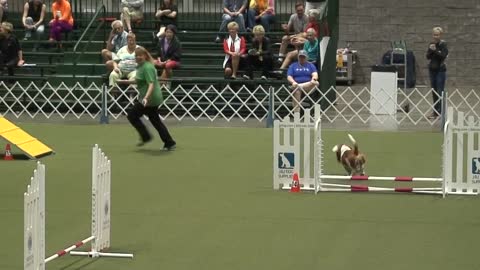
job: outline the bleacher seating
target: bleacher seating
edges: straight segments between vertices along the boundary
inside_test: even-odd
[[[81,34],[88,22],[77,21],[77,29],[70,33],[67,40],[63,41],[62,51],[50,46],[47,40],[47,34],[38,49],[33,51],[35,40],[22,41],[23,33],[19,19],[13,22],[16,27],[14,31],[21,42],[24,53],[24,58],[28,66],[17,68],[13,80],[20,82],[24,81],[47,82],[58,84],[62,82],[69,84],[79,82],[87,84],[94,82],[99,84],[103,83],[103,79],[106,72],[101,60],[100,51],[104,48],[105,36],[110,29],[109,24],[114,15],[105,17],[106,25],[105,33],[102,29],[93,36],[93,30],[98,24],[103,23],[101,18],[96,20],[94,24],[86,34],[84,39],[80,41],[79,48],[87,46],[85,53],[78,50],[74,53],[73,48]],[[220,22],[220,15],[209,18],[201,18],[191,15],[182,15],[183,20],[179,20],[179,30],[177,34],[182,44],[182,64],[180,68],[174,71],[172,81],[182,81],[185,77],[189,82],[194,78],[201,78],[205,81],[220,82],[224,81],[222,65],[224,55],[222,45],[214,42]],[[147,17],[142,24],[134,27],[134,31],[137,36],[137,43],[147,48],[155,55],[156,43],[152,36],[154,30],[155,20]],[[283,32],[271,32],[270,36],[274,42],[279,42]],[[4,80],[8,79],[6,74],[0,74],[0,79]]]
[[[11,85],[14,81],[26,86],[33,82],[39,87],[48,82],[54,86],[65,84],[71,86],[77,83],[87,86],[93,83],[100,85],[106,81],[106,71],[99,52],[105,47],[105,36],[110,29],[109,23],[110,19],[105,19],[107,22],[105,31],[101,30],[94,34],[95,26],[104,22],[96,20],[92,28],[85,33],[84,39],[79,42],[77,50],[74,52],[74,47],[82,34],[83,28],[79,27],[68,35],[68,39],[64,41],[62,50],[51,46],[45,37],[37,50],[33,49],[36,42],[32,39],[23,42],[23,30],[20,26],[20,21],[15,22],[15,33],[21,42],[27,66],[15,68],[15,76],[10,77],[5,74],[0,74],[0,80],[4,81]],[[256,80],[247,80],[241,79],[233,81],[224,79],[222,64],[224,56],[222,43],[214,43],[220,21],[218,15],[215,20],[207,18],[196,22],[194,17],[179,23],[185,27],[179,27],[178,36],[182,44],[182,64],[180,68],[174,71],[173,77],[170,81],[170,87],[176,87],[181,84],[184,90],[194,86],[198,89],[207,89],[212,86],[218,89],[222,89],[228,84],[233,89],[239,89],[243,84],[253,89],[260,84],[264,85],[266,89],[270,86],[278,87],[287,81],[274,78],[268,81],[260,80],[260,72],[256,73]],[[55,109],[62,112],[69,111],[67,107],[58,106],[64,97],[66,101],[76,105],[81,110],[80,104],[76,103],[76,98],[65,92],[52,93],[48,91],[42,91],[41,96],[32,88],[27,94],[34,97],[36,101],[41,103],[46,97],[48,101],[42,109],[47,113]],[[147,48],[156,56],[156,41],[151,34],[155,31],[153,27],[154,21],[146,20],[139,26],[134,27],[134,31],[137,36],[137,43]],[[253,108],[258,105],[255,100],[240,95],[231,97],[231,93],[225,92],[223,98],[229,101],[230,107],[243,102],[239,99],[251,100],[243,105]],[[186,106],[191,102],[201,106],[210,107],[201,99],[197,101],[190,100],[196,96],[190,92],[186,99],[185,92],[177,91],[172,94]],[[83,90],[74,93],[81,103],[91,103],[90,97],[84,96]],[[282,32],[273,32],[269,34],[275,42],[279,42]],[[17,95],[23,99],[27,97],[23,91],[14,88],[11,93]],[[23,104],[36,111],[36,107],[25,100]],[[249,110],[245,107],[238,112],[248,114]],[[205,22],[204,28],[198,29],[199,22]],[[89,22],[80,22],[76,23],[85,27]],[[219,107],[223,99],[216,101]],[[98,107],[91,106],[94,112]],[[257,100],[262,100],[263,96],[259,96]],[[91,96],[96,94],[91,92]]]

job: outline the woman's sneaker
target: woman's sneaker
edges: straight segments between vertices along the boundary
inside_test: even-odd
[[[176,149],[176,143],[169,145],[165,145],[163,148],[164,151],[172,151]]]

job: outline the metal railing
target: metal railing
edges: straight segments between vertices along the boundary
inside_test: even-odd
[[[76,65],[84,54],[92,42],[97,33],[100,28],[103,28],[103,36],[105,37],[107,33],[106,28],[107,25],[105,21],[106,13],[106,7],[102,1],[97,8],[95,13],[86,27],[83,31],[82,34],[75,44],[73,49],[74,59],[73,64]],[[87,33],[91,34],[86,44],[83,44],[83,48],[81,50],[80,54],[78,54],[78,50],[79,46],[83,40]],[[90,28],[98,21],[98,23],[94,31],[89,33]],[[106,46],[106,42],[104,40],[104,47]],[[99,16],[102,16],[103,19],[100,19]],[[75,72],[73,75],[75,76]]]
[[[250,87],[243,85],[227,85],[221,86],[189,85],[180,85],[170,88],[163,88],[165,101],[159,108],[160,115],[165,119],[181,122],[186,121],[200,121],[253,122],[269,126],[274,119],[280,119],[293,113],[293,95],[290,87],[283,85],[277,87],[265,85]],[[17,83],[10,85],[0,82],[0,113],[14,118],[47,119],[54,117],[64,119],[81,119],[98,120],[103,123],[113,120],[124,119],[129,107],[136,101],[138,93],[134,84],[125,89],[117,87],[109,88],[105,85],[92,84],[86,87],[79,84],[70,87],[66,85],[53,86],[48,83],[40,87],[32,83],[25,85]],[[300,100],[300,108],[306,108],[318,103],[322,106],[322,122],[333,126],[358,127],[377,127],[412,128],[441,126],[442,118],[430,118],[433,108],[432,96],[436,93],[430,89],[415,89],[405,92],[400,90],[395,93],[373,93],[367,88],[332,88],[325,92],[315,89]],[[466,116],[472,115],[480,119],[480,97],[475,90],[454,89],[445,94],[446,106],[465,112]],[[379,111],[394,109],[393,112],[381,114],[373,112],[372,105],[376,101]],[[332,101],[326,96],[331,96],[331,92],[335,93],[336,98]],[[404,106],[409,104],[409,110]]]

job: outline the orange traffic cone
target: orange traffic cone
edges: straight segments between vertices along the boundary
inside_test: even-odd
[[[11,152],[11,148],[10,144],[7,144],[5,150],[4,160],[14,160],[12,155]]]
[[[299,178],[298,173],[294,173],[293,175],[293,179],[291,187],[290,192],[295,193],[301,192]]]

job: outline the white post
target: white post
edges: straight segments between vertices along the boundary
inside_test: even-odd
[[[323,143],[321,133],[321,120],[319,117],[315,123],[314,135],[315,139],[314,152],[314,164],[315,168],[314,172],[315,184],[315,193],[317,193],[321,191],[322,185],[321,187],[322,181],[321,177],[323,174]]]
[[[45,264],[44,260],[45,256],[45,166],[38,161],[37,167],[34,171],[34,175],[31,179],[30,185],[28,185],[27,190],[24,194],[24,270],[45,270]]]
[[[133,258],[133,254],[115,253],[105,253],[101,251],[110,247],[111,211],[111,162],[98,145],[95,145],[92,150],[92,221],[91,232],[93,239],[90,252],[76,251],[71,251],[70,254],[75,255],[95,257],[108,257],[129,258]]]
[[[315,170],[312,174],[311,167],[316,168],[314,162],[315,158],[311,159],[312,148],[314,152],[316,143],[314,134],[311,133],[314,129],[316,120],[320,119],[321,112],[319,105],[315,105],[314,113],[314,117],[311,116],[311,110],[306,108],[302,122],[299,113],[295,113],[293,120],[287,116],[282,121],[274,120],[273,159],[273,189],[288,189],[292,182],[292,177],[295,172],[299,174],[300,182],[303,190],[315,190]]]
[[[480,149],[480,142],[477,140],[475,144],[475,136],[480,138],[480,126],[471,115],[466,119],[464,113],[459,111],[455,116],[455,111],[449,107],[447,113],[447,122],[444,131],[444,167],[445,189],[445,194],[472,195],[478,195],[480,188],[480,151],[474,149]]]

